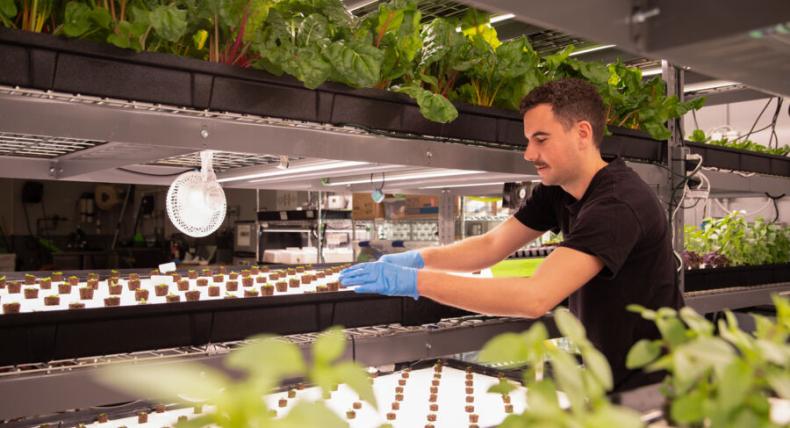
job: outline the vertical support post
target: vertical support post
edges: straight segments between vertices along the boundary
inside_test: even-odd
[[[351,243],[350,241],[352,252],[352,262],[356,262],[357,258],[356,247],[355,248],[356,238],[356,226],[355,221],[352,214],[351,223]]]
[[[438,223],[439,235],[439,245],[447,245],[452,243],[455,239],[455,228],[454,205],[455,196],[448,190],[445,189],[441,191],[439,203]]]
[[[255,188],[256,199],[255,222],[254,228],[255,238],[255,263],[257,264],[261,262],[260,245],[262,237],[260,230],[258,218],[258,212],[260,212],[260,197],[259,190],[261,189]]]
[[[318,191],[317,212],[318,219],[317,222],[317,259],[318,263],[324,263],[323,250],[323,223],[322,200],[322,191]]]
[[[668,127],[672,135],[667,142],[667,161],[669,169],[669,181],[670,185],[664,200],[670,201],[669,208],[669,219],[672,232],[672,244],[673,250],[678,258],[684,249],[684,212],[680,206],[686,178],[685,155],[685,150],[683,146],[683,117],[668,121]],[[667,87],[667,96],[675,95],[682,102],[684,81],[683,70],[674,66],[666,60],[662,60],[662,77]],[[685,292],[684,275],[684,267],[680,259],[681,269],[676,274],[676,282],[681,292]]]
[[[464,196],[460,196],[460,211],[459,215],[460,219],[460,236],[461,240],[465,239],[466,237],[465,211],[465,201]]]

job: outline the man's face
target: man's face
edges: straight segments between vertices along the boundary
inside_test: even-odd
[[[524,133],[528,143],[524,155],[524,159],[534,164],[544,185],[562,185],[570,181],[577,175],[580,159],[578,134],[573,131],[575,126],[566,131],[561,122],[556,119],[549,104],[540,104],[527,112],[524,116]]]

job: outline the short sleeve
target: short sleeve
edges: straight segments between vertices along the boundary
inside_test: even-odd
[[[642,233],[640,224],[633,210],[626,204],[618,200],[608,199],[596,203],[581,210],[570,228],[570,232],[559,246],[574,249],[599,258],[605,264],[601,274],[604,278],[611,279],[617,275],[640,238]]]
[[[554,188],[540,184],[533,189],[529,198],[527,198],[523,206],[515,213],[514,217],[523,224],[531,229],[543,232],[558,229],[559,224],[555,207],[557,195]]]

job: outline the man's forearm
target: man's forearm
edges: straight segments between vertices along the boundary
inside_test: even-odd
[[[468,238],[458,242],[444,246],[423,248],[420,252],[426,268],[434,270],[460,272],[475,272],[489,267],[500,260],[489,252],[484,251],[488,247],[485,235]]]
[[[549,310],[550,303],[546,302],[533,280],[526,278],[473,278],[456,276],[440,272],[422,269],[418,273],[417,287],[420,295],[444,304],[479,313],[490,315],[535,318],[542,316]]]

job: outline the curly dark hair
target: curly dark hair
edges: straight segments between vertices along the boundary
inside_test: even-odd
[[[520,110],[522,117],[530,110],[540,104],[550,104],[554,115],[567,131],[578,120],[587,120],[592,126],[594,144],[600,148],[605,131],[606,119],[606,108],[601,97],[593,85],[581,79],[571,78],[567,78],[549,82],[535,88],[522,99],[520,106]]]

